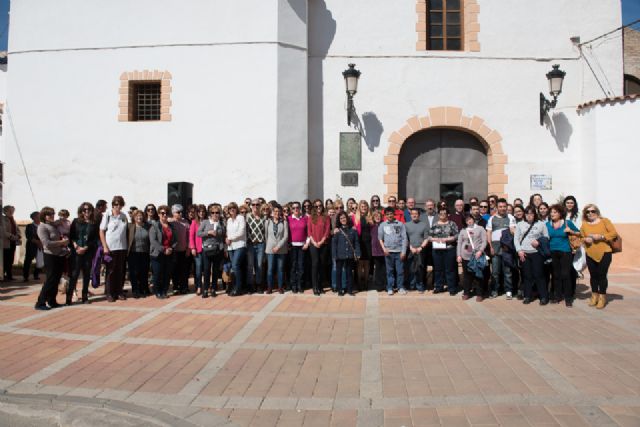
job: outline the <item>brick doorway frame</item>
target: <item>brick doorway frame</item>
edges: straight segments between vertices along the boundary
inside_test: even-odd
[[[422,116],[414,116],[408,119],[403,127],[392,133],[388,139],[389,143],[387,154],[383,159],[387,170],[382,180],[386,186],[385,200],[390,196],[398,196],[399,171],[398,170],[400,150],[407,139],[412,135],[425,129],[438,128],[446,128],[464,131],[473,135],[481,142],[487,151],[488,173],[488,194],[494,194],[507,198],[505,188],[508,183],[508,177],[505,170],[508,158],[504,153],[502,145],[502,137],[499,132],[488,126],[483,119],[477,116],[464,116],[462,108],[446,106],[448,107],[436,107],[428,109],[428,115]]]

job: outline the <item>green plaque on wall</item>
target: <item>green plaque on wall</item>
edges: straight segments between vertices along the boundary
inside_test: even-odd
[[[344,170],[348,171],[353,170],[361,170],[362,166],[361,161],[361,135],[357,132],[342,132],[340,136],[339,148],[340,152],[339,162],[340,170]]]

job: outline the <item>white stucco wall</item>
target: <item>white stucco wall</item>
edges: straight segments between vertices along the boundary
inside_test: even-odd
[[[312,195],[368,197],[372,193],[385,194],[383,157],[387,154],[388,137],[403,126],[406,120],[415,115],[426,115],[429,108],[444,106],[460,107],[467,116],[477,115],[503,136],[502,146],[509,159],[506,169],[509,179],[506,191],[510,197],[528,197],[532,192],[529,187],[529,174],[547,174],[553,176],[553,190],[542,193],[545,198],[553,201],[561,194],[573,194],[580,199],[586,192],[581,180],[583,150],[575,107],[585,100],[604,97],[604,93],[586,69],[586,64],[569,38],[577,35],[584,41],[620,26],[620,2],[616,0],[510,2],[508,7],[500,0],[480,0],[480,52],[416,52],[415,1],[388,2],[382,0],[310,1],[309,71],[310,79],[310,159],[323,158],[323,164],[310,165],[310,190]],[[346,123],[344,84],[341,74],[349,62],[355,62],[362,73],[359,90],[354,101],[360,116],[368,116],[373,129],[382,127],[381,135],[363,147],[363,167],[358,188],[341,188],[338,161],[339,132],[348,130]],[[538,124],[539,92],[549,91],[545,75],[556,62],[567,72],[563,94],[545,127]],[[622,89],[621,46],[619,40],[606,40],[593,49],[599,61],[599,72],[606,76],[609,84],[616,92]]]
[[[278,3],[253,1],[236,2],[191,0],[189,8],[170,2],[109,2],[110,5],[68,0],[50,5],[32,1],[18,2],[12,11],[10,47],[13,71],[8,97],[16,131],[9,136],[18,138],[39,206],[74,209],[83,200],[111,199],[113,194],[122,194],[129,205],[166,202],[166,182],[185,181],[194,183],[194,201],[202,202],[239,200],[247,196],[271,198],[299,198],[306,194],[306,158],[306,10],[293,0]],[[172,73],[171,122],[118,122],[119,76],[123,71],[164,69]],[[5,201],[16,205],[19,219],[35,208],[14,145],[9,141],[4,148],[7,155]],[[277,179],[282,169],[277,167],[298,155],[305,160],[295,167],[300,178],[286,181]],[[281,68],[287,70],[285,82],[279,77]],[[288,124],[290,132],[283,135],[283,124]],[[140,19],[153,17],[140,26]],[[33,27],[42,30],[32,35]],[[175,43],[195,43],[179,46]]]
[[[637,162],[640,157],[640,148],[637,143],[640,132],[640,100],[629,100],[622,103],[596,105],[586,108],[581,111],[583,131],[587,135],[593,151],[593,159],[589,164],[585,164],[585,169],[589,171],[584,175],[585,183],[591,190],[586,200],[596,202],[604,215],[619,223],[637,223],[640,206],[640,202],[634,195],[633,189],[636,183],[640,182],[640,169]]]
[[[568,38],[579,35],[583,42],[620,26],[620,0],[541,0],[537,2],[480,0],[480,52],[416,52],[416,0],[356,0],[185,0],[179,4],[169,0],[109,1],[64,0],[56,2],[22,0],[13,4],[9,44],[12,68],[7,97],[14,120],[15,133],[6,128],[3,149],[7,159],[5,200],[15,205],[21,218],[34,208],[13,142],[17,135],[39,204],[73,209],[79,202],[123,194],[129,203],[165,202],[167,181],[194,182],[194,200],[226,202],[256,195],[287,200],[309,197],[362,196],[385,193],[383,156],[387,153],[389,134],[401,128],[409,117],[427,114],[428,108],[447,106],[462,107],[464,115],[481,117],[502,135],[509,179],[506,190],[510,198],[529,196],[529,174],[547,174],[553,176],[553,189],[542,194],[551,201],[561,194],[573,194],[581,201],[590,198],[594,187],[587,179],[596,141],[576,111],[577,104],[622,91],[622,53],[620,39],[606,38],[583,50],[595,73]],[[124,123],[117,121],[119,76],[123,71],[164,69],[172,73],[172,122]],[[359,188],[341,188],[338,153],[339,132],[347,131],[343,71],[351,61],[363,72],[355,103],[365,134]],[[545,75],[556,62],[567,72],[564,90],[545,127],[538,124],[538,93],[548,91]]]

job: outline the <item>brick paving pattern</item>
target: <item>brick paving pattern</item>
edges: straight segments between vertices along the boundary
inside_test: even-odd
[[[280,294],[202,299],[192,294],[161,300],[151,298],[107,303],[95,289],[94,303],[41,312],[32,309],[39,289],[37,284],[2,284],[0,299],[0,387],[6,394],[46,394],[122,401],[185,417],[206,426],[206,415],[214,415],[240,426],[640,426],[640,272],[625,271],[610,275],[610,303],[603,311],[587,307],[588,290],[581,280],[578,299],[571,310],[561,305],[526,305],[500,298],[479,303],[445,295],[411,293],[405,296],[368,292],[351,297]]]

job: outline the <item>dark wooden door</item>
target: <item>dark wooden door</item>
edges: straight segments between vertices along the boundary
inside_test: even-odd
[[[419,205],[429,198],[437,200],[441,198],[441,184],[462,183],[464,200],[468,200],[472,196],[483,198],[487,197],[488,181],[488,168],[486,151],[482,143],[474,136],[465,132],[449,129],[430,129],[413,135],[403,144],[399,157],[399,197],[414,197]]]

